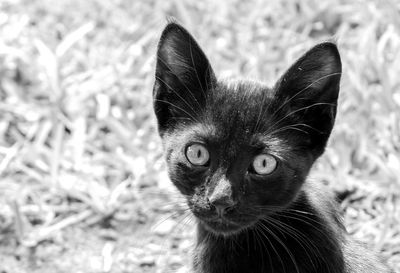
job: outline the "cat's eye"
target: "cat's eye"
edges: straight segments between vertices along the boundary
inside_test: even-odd
[[[260,175],[266,175],[272,173],[276,168],[277,164],[277,160],[272,156],[268,154],[260,154],[255,157],[252,163],[252,168],[254,172]]]
[[[191,164],[198,166],[203,166],[207,164],[209,160],[209,153],[207,149],[202,145],[197,143],[191,145],[186,148],[186,157]]]

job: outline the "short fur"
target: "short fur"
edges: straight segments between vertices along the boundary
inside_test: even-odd
[[[197,221],[197,240],[193,265],[193,270],[198,273],[281,272],[377,273],[392,272],[375,255],[348,236],[341,222],[337,206],[328,189],[319,184],[306,179],[315,160],[323,153],[335,120],[341,73],[341,61],[336,45],[332,43],[323,43],[315,46],[294,63],[272,88],[250,81],[221,81],[217,79],[205,55],[193,37],[182,27],[175,23],[170,23],[163,32],[159,44],[157,55],[156,77],[154,89],[154,107],[158,122],[159,133],[162,138],[171,180],[186,198],[189,206]],[[209,149],[210,161],[206,166],[193,166],[185,156],[187,146],[194,143],[200,143]],[[263,152],[277,159],[278,164],[274,172],[268,175],[258,175],[251,170],[252,159]],[[217,216],[216,205],[209,201],[216,198],[230,207],[224,211],[224,216]]]

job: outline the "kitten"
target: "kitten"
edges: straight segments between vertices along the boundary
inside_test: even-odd
[[[349,238],[341,222],[336,203],[328,191],[319,184],[306,179],[312,165],[323,152],[334,124],[341,73],[341,61],[336,45],[327,42],[315,46],[293,64],[271,89],[260,83],[245,81],[224,82],[217,79],[207,58],[194,39],[185,29],[176,23],[169,23],[163,32],[158,46],[155,84],[153,94],[159,132],[165,149],[170,178],[184,196],[197,221],[197,243],[194,252],[193,270],[198,273],[279,272],[380,273],[392,272],[363,246]]]

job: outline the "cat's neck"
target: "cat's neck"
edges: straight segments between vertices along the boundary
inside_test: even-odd
[[[239,234],[228,237],[218,236],[211,233],[199,223],[198,230],[194,264],[196,273],[221,273],[225,272],[236,273],[249,272],[253,273],[270,272],[282,273],[286,272],[307,273],[319,272],[344,273],[344,263],[340,245],[341,241],[337,231],[341,226],[335,220],[331,221],[325,217],[323,213],[333,216],[334,211],[327,212],[318,210],[304,193],[293,205],[281,212],[269,217],[269,220],[261,220],[257,226],[243,231]],[[338,217],[334,214],[333,218]]]

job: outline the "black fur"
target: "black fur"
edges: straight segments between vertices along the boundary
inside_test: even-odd
[[[183,27],[171,22],[165,29],[161,37],[157,54],[156,79],[153,93],[155,110],[160,134],[163,140],[171,180],[187,199],[190,209],[198,220],[197,242],[194,260],[194,272],[200,273],[247,272],[299,272],[362,273],[391,272],[373,254],[357,255],[358,251],[369,252],[348,238],[333,200],[327,189],[317,183],[312,183],[306,179],[312,164],[323,152],[334,124],[341,72],[340,54],[333,43],[324,43],[317,45],[300,58],[281,78],[272,89],[262,84],[249,81],[223,81],[217,80],[208,60],[192,36]],[[262,153],[272,155],[278,162],[276,170],[268,175],[258,175],[251,171],[252,159]],[[208,149],[210,160],[206,166],[193,166],[185,156],[185,150],[191,143],[200,143]],[[216,219],[216,210],[209,197],[218,192],[232,205],[225,211],[224,220]]]

